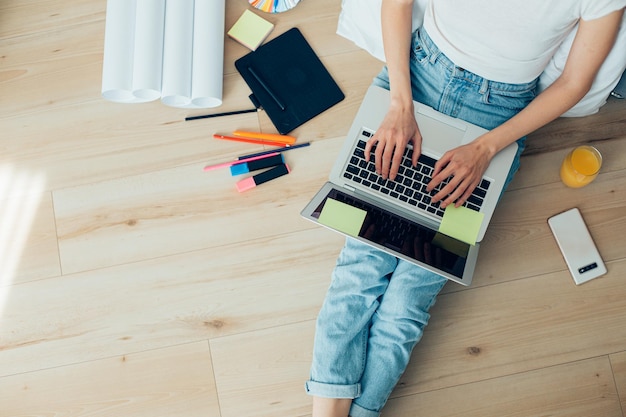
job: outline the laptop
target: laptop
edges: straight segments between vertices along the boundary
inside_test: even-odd
[[[517,150],[516,143],[509,145],[493,158],[479,185],[461,210],[471,210],[471,214],[480,213],[476,241],[470,242],[447,230],[445,234],[439,229],[447,212],[429,200],[438,190],[427,193],[424,188],[430,179],[434,163],[448,150],[470,142],[488,131],[480,127],[446,115],[418,102],[414,102],[415,116],[422,135],[422,149],[418,164],[414,169],[411,162],[412,148],[408,146],[398,175],[394,181],[384,180],[374,172],[373,153],[369,164],[364,161],[365,143],[370,139],[385,116],[390,102],[389,90],[372,85],[368,89],[330,174],[329,179],[301,212],[302,217],[335,231],[351,237],[436,273],[448,279],[467,286],[471,283],[481,242],[493,214]],[[467,226],[460,224],[461,229]]]

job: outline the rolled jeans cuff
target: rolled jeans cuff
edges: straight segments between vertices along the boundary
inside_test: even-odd
[[[361,407],[353,402],[350,409],[349,416],[352,417],[379,417],[381,412],[377,411],[369,410],[362,407]]]
[[[358,398],[361,394],[361,388],[360,384],[343,385],[323,383],[309,380],[305,384],[306,393],[309,395],[326,398],[332,398],[353,399]]]

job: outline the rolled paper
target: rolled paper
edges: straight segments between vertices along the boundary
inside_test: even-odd
[[[225,4],[225,0],[195,0],[193,48],[192,83],[192,103],[194,107],[203,108],[216,107],[222,104],[223,78],[224,50]]]
[[[136,5],[136,0],[107,0],[103,64],[102,85],[102,95],[105,99],[116,102],[136,102],[132,87],[134,52],[134,36]]]
[[[107,0],[102,82],[102,96],[107,100],[124,103],[138,103],[160,99],[166,105],[184,108],[207,108],[222,105],[224,46],[225,0]]]
[[[165,0],[137,0],[134,46],[134,63],[132,83],[134,96],[138,100],[152,101],[158,99],[161,95],[163,52],[163,39],[165,12]]]
[[[191,104],[192,76],[193,35],[194,19],[194,0],[167,0],[166,7],[164,38],[163,63],[162,102],[167,105],[177,107],[185,107]]]

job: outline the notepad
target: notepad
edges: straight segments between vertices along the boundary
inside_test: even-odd
[[[448,205],[445,210],[439,229],[440,232],[454,238],[472,245],[475,245],[482,222],[484,214],[470,209],[463,206],[457,207],[453,205]]]
[[[274,25],[270,22],[257,15],[249,10],[245,10],[244,12],[227,33],[229,37],[230,37],[253,51],[257,49],[263,42],[274,28]]]

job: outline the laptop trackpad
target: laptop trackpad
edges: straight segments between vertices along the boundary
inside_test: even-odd
[[[423,139],[423,147],[436,152],[441,155],[448,150],[456,147],[462,144],[465,133],[464,129],[462,129],[420,113],[416,113],[416,117],[419,129]]]

